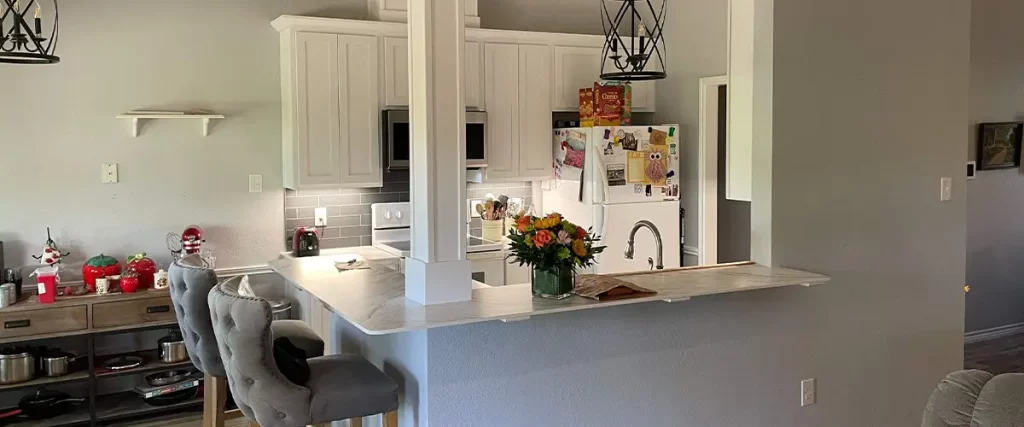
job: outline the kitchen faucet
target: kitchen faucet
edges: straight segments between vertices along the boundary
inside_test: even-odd
[[[626,259],[633,259],[635,250],[634,246],[635,242],[635,235],[640,228],[648,228],[654,234],[657,251],[657,264],[655,265],[653,260],[647,258],[652,270],[656,268],[660,270],[664,269],[663,258],[663,247],[662,238],[658,229],[652,222],[646,220],[642,220],[635,223],[630,232],[627,242],[627,247],[624,254]]]

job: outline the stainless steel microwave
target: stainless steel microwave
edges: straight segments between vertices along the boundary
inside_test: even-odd
[[[410,165],[410,133],[409,110],[384,110],[383,148],[387,159],[386,166],[388,170],[401,169],[408,169]],[[466,112],[466,151],[467,167],[474,168],[487,167],[486,146],[486,124],[487,116],[485,112]]]

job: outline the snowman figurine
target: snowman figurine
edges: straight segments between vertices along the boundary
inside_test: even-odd
[[[71,254],[69,253],[61,253],[50,235],[50,230],[47,226],[47,241],[45,242],[43,250],[40,256],[32,256],[36,259],[49,266],[60,264],[62,258]]]

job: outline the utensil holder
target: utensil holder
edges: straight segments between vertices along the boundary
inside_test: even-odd
[[[502,240],[504,233],[504,220],[491,220],[481,219],[482,229],[482,238],[488,240],[498,242]]]

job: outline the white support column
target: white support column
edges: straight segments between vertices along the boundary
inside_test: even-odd
[[[409,7],[410,120],[412,140],[410,190],[413,219],[411,256],[406,260],[406,294],[408,298],[425,305],[470,300],[472,287],[470,262],[466,258],[465,111],[464,90],[465,8],[463,0],[410,0]]]

